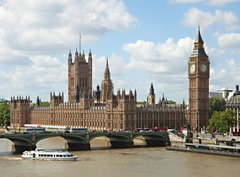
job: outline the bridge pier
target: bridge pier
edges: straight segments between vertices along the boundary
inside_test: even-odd
[[[114,141],[110,140],[111,146],[112,149],[123,148],[130,148],[134,147],[134,145],[133,141],[128,142],[126,141]]]
[[[75,151],[86,150],[90,150],[91,148],[90,147],[90,143],[86,143],[76,142],[68,142],[68,150],[71,151]]]
[[[20,154],[25,151],[30,150],[36,149],[35,148],[35,147],[30,145],[20,144],[15,144],[14,142],[15,151],[12,153],[16,154]]]
[[[166,142],[165,141],[155,140],[145,140],[147,145],[147,147],[165,147],[166,146]]]

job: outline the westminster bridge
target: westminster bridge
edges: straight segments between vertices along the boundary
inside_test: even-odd
[[[15,153],[20,153],[26,150],[36,149],[36,144],[42,140],[49,139],[53,137],[61,137],[65,139],[67,143],[67,147],[69,151],[80,150],[90,150],[91,148],[90,142],[96,138],[103,137],[107,138],[110,142],[111,148],[130,148],[135,147],[134,140],[142,140],[146,142],[146,146],[150,147],[159,146],[167,146],[170,142],[169,137],[167,132],[156,132],[149,131],[145,132],[99,132],[77,133],[49,133],[27,134],[18,133],[14,134],[4,134],[0,135],[0,138],[5,138],[11,141],[14,147]]]

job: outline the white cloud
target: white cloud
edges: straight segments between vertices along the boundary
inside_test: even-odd
[[[225,28],[228,30],[233,30],[240,27],[240,21],[236,14],[235,13],[230,11],[226,11],[216,10],[215,13],[211,13],[207,11],[203,11],[197,8],[192,8],[189,10],[184,14],[183,23],[188,26],[195,27],[199,24],[201,25],[201,28],[206,28],[212,25],[219,24],[225,25]]]
[[[33,56],[31,59],[31,60],[35,66],[48,67],[53,67],[51,66],[57,67],[61,65],[61,62],[55,57],[46,56],[42,55],[36,55],[38,56]]]
[[[240,45],[240,34],[238,33],[228,33],[226,34],[220,35],[218,38],[218,45],[221,47],[239,47]]]
[[[230,3],[239,2],[239,0],[208,0],[208,1],[210,5],[219,6],[223,6]]]
[[[204,1],[202,0],[170,0],[170,2],[175,3],[183,4],[192,3],[198,3]]]
[[[184,68],[184,65],[186,65],[188,56],[190,51],[192,50],[193,40],[190,38],[185,38],[181,39],[175,43],[172,38],[170,38],[165,41],[165,43],[156,44],[152,42],[148,42],[140,40],[139,39],[136,43],[126,44],[123,47],[124,50],[129,53],[131,62],[128,65],[128,67],[133,68],[138,68],[142,70],[144,70],[150,73],[179,73],[183,72]],[[175,64],[178,63],[177,65]]]
[[[239,2],[239,0],[170,0],[171,3],[183,4],[187,4],[191,3],[192,4],[194,3],[205,2],[210,5],[215,6],[222,6],[226,5],[230,3]]]
[[[89,1],[85,0],[66,0],[62,1],[54,0],[44,3],[40,0],[27,0],[21,1],[9,0],[7,1],[3,1],[0,7],[0,22],[1,26],[0,33],[1,41],[0,45],[8,46],[9,48],[28,51],[43,51],[52,53],[54,48],[56,52],[67,48],[73,44],[79,33],[83,34],[83,39],[86,43],[90,40],[95,40],[100,36],[109,31],[115,30],[120,31],[128,29],[132,27],[136,23],[136,19],[128,12],[123,2],[124,1],[110,0],[93,0]]]
[[[48,93],[52,90],[67,91],[67,66],[61,62],[63,57],[68,58],[62,54],[74,46],[76,46],[76,40],[81,32],[82,40],[85,44],[95,42],[101,36],[110,31],[124,31],[133,27],[136,23],[137,19],[129,13],[123,1],[115,0],[53,0],[45,2],[41,0],[7,0],[0,2],[0,22],[1,26],[0,31],[0,66],[1,72],[0,83],[5,83],[0,88],[1,97],[8,98],[13,95],[19,94],[35,96],[38,94],[46,96],[43,98],[48,100]],[[12,67],[3,67],[8,65]]]
[[[193,44],[193,39],[186,37],[179,40],[175,42],[172,38],[168,38],[165,42],[161,43],[156,43],[148,41],[139,40],[134,43],[131,43],[123,45],[123,49],[129,54],[130,62],[127,66],[127,68],[136,74],[132,74],[127,78],[133,77],[131,83],[135,85],[140,96],[139,97],[140,100],[145,100],[149,90],[151,82],[153,82],[156,94],[156,100],[158,101],[159,97],[161,97],[163,93],[170,99],[177,100],[177,102],[181,102],[183,98],[187,98],[187,84],[181,84],[183,83],[187,83],[187,64],[189,56],[192,50]]]
[[[239,71],[240,66],[240,62],[236,59],[232,58],[228,59],[227,59],[224,61],[222,66],[218,68],[211,68],[210,81],[210,90],[212,91],[216,91],[223,87],[234,90],[235,89],[235,85],[239,85],[240,81],[240,78],[235,76],[239,76],[240,74],[240,69]]]

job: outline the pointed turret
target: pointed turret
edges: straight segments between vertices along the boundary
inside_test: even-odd
[[[92,57],[92,53],[90,48],[89,51],[89,57]]]
[[[84,51],[83,50],[82,58],[81,58],[83,62],[86,62],[85,55]]]
[[[76,47],[75,56],[75,61],[78,61],[78,51]]]
[[[101,91],[102,89],[101,94],[101,102],[103,103],[107,101],[107,99],[111,98],[113,94],[113,84],[111,80],[109,67],[108,62],[108,58],[106,58],[106,65],[104,73],[104,78],[102,82]]]
[[[88,64],[91,65],[92,65],[92,56],[91,49],[89,50],[88,59]]]
[[[203,44],[204,42],[202,39],[200,31],[200,26],[198,26],[198,32],[197,37],[195,41],[195,43],[199,43]]]
[[[37,100],[36,103],[39,108],[40,105],[40,101],[39,96],[37,96]]]
[[[208,57],[206,53],[205,54],[204,46],[204,42],[201,36],[200,27],[199,25],[198,28],[198,33],[196,39],[194,43],[194,47],[193,51],[191,55],[191,57],[200,57],[198,56],[204,57]]]
[[[162,101],[165,101],[164,93],[163,92]]]
[[[108,62],[108,58],[106,58],[106,65],[104,75],[104,80],[109,80],[110,78],[110,74]]]
[[[135,88],[134,93],[134,98],[136,102],[137,100],[137,92]]]
[[[149,95],[154,95],[154,90],[153,83],[151,83],[150,91]]]
[[[150,92],[147,98],[147,102],[149,106],[155,106],[155,97],[153,83],[151,83],[150,90]]]
[[[69,50],[68,57],[68,62],[71,63],[72,63],[72,55],[71,50]]]

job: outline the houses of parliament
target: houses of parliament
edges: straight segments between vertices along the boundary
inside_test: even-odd
[[[138,128],[146,128],[151,129],[156,128],[173,128],[178,129],[187,123],[194,129],[205,126],[207,122],[208,118],[209,66],[209,60],[204,50],[203,41],[199,30],[194,45],[193,51],[188,61],[189,97],[189,106],[187,107],[184,102],[179,105],[175,105],[167,104],[167,100],[163,96],[156,104],[156,98],[153,84],[151,84],[147,101],[143,103],[137,102],[137,90],[131,91],[119,90],[115,94],[109,65],[107,58],[101,86],[97,86],[95,91],[92,87],[92,69],[93,60],[91,51],[89,51],[88,56],[76,50],[74,55],[69,51],[67,60],[68,64],[68,102],[64,102],[64,93],[50,93],[50,107],[40,107],[40,98],[37,98],[36,104],[32,104],[30,97],[11,97],[11,126],[16,127],[20,127],[26,124],[53,125],[72,127],[84,127],[90,130],[103,131],[124,131],[128,130],[132,131]]]

